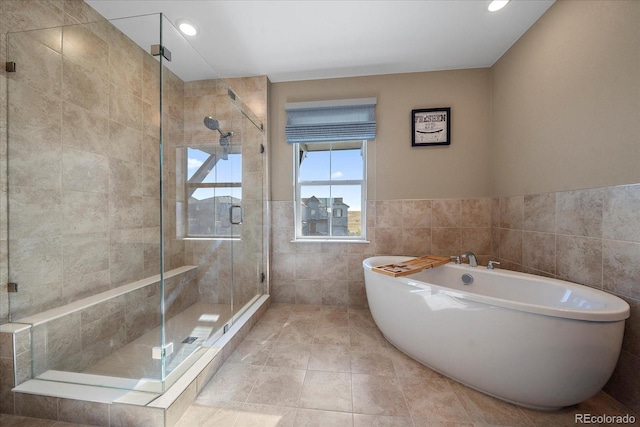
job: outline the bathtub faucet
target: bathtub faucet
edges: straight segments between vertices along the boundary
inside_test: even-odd
[[[478,266],[476,257],[474,253],[472,252],[466,252],[462,254],[461,255],[462,260],[463,259],[468,257],[470,267],[476,267]]]

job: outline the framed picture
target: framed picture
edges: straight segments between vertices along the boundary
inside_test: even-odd
[[[450,107],[445,107],[441,108],[417,109],[412,110],[412,146],[423,146],[446,145],[450,145],[451,141],[451,111]]]

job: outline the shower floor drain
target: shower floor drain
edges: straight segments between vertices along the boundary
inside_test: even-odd
[[[186,337],[182,342],[182,343],[191,344],[197,340],[199,338],[195,337]]]

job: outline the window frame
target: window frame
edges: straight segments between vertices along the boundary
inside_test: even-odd
[[[298,241],[307,242],[311,241],[332,242],[356,242],[367,243],[366,232],[367,170],[367,140],[362,140],[362,180],[322,180],[300,181],[300,145],[305,143],[293,143],[294,179],[294,242]],[[302,235],[302,202],[301,191],[302,187],[315,186],[347,186],[359,185],[361,189],[360,196],[361,194],[361,232],[359,236],[308,236]],[[329,223],[328,229],[332,230],[331,224],[334,218],[333,211],[327,216]],[[330,144],[338,144],[342,143],[347,144],[354,141],[331,141]],[[342,217],[344,219],[344,211]]]

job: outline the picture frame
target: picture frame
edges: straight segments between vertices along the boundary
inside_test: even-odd
[[[412,110],[412,146],[430,146],[451,145],[451,107],[443,107],[441,108],[436,108],[416,109]]]

